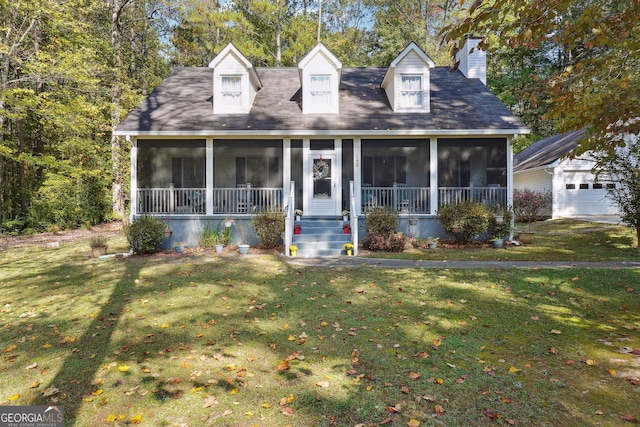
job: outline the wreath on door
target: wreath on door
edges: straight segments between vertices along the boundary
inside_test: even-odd
[[[329,175],[330,169],[328,163],[320,158],[320,160],[316,162],[314,162],[313,170],[314,178],[315,180],[324,179]]]

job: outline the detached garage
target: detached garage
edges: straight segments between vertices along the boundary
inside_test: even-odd
[[[552,195],[552,218],[597,215],[615,215],[619,213],[617,207],[607,196],[606,186],[616,185],[612,183],[596,183],[594,174],[590,171],[594,165],[587,155],[572,159],[564,158],[577,144],[584,134],[584,130],[580,130],[550,137],[536,142],[514,156],[514,189],[527,189],[542,192],[550,191]]]

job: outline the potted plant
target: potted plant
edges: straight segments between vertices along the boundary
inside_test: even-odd
[[[410,216],[409,219],[409,225],[416,225],[418,220],[416,217],[412,216]]]
[[[493,212],[494,216],[490,221],[490,228],[494,237],[490,240],[495,248],[500,248],[504,247],[504,239],[510,236],[512,229],[513,212],[510,207],[500,204],[495,207]]]
[[[167,216],[163,225],[163,238],[171,238],[172,234],[172,228],[169,222],[169,218]]]
[[[299,235],[297,234],[301,234],[302,226],[300,224],[296,224],[294,227],[294,234]]]
[[[431,236],[426,239],[426,242],[429,249],[436,249],[439,238],[437,237],[431,237]]]
[[[241,239],[241,243],[238,245],[238,249],[239,253],[245,255],[249,253],[250,246],[249,242],[247,226],[243,223],[236,223],[236,227]]]
[[[296,209],[294,212],[296,222],[301,220],[301,216],[303,215],[303,211],[300,209]]]
[[[345,234],[349,234],[350,232],[350,225],[349,223],[345,223],[343,226],[343,233]]]
[[[298,249],[299,248],[295,245],[290,245],[289,247],[291,256],[294,257],[296,256]]]
[[[183,253],[185,248],[186,244],[185,242],[180,241],[175,243],[174,250],[178,253]]]
[[[349,217],[350,213],[349,210],[344,210],[342,211],[343,221],[349,221]]]
[[[352,256],[354,246],[352,243],[348,242],[343,245],[343,249],[345,250],[347,256]]]
[[[107,248],[107,240],[105,236],[92,236],[89,241],[89,244],[92,250],[93,257],[97,258],[106,254]]]

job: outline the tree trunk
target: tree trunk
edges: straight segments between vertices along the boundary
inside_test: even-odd
[[[639,253],[640,253],[640,225],[636,226],[636,233],[637,243],[636,252]]]
[[[111,142],[112,178],[112,211],[123,219],[125,215],[124,172],[124,163],[123,146],[121,138],[114,135],[115,130],[121,120],[121,102],[122,90],[121,79],[122,75],[121,42],[120,16],[124,8],[130,0],[123,0],[121,4],[119,0],[111,0],[111,42],[113,50],[113,78],[111,92],[111,127],[112,131]]]

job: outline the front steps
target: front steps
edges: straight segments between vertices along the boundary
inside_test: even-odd
[[[320,218],[306,217],[302,216],[301,221],[296,221],[295,224],[302,226],[300,234],[293,234],[292,241],[292,245],[298,246],[297,257],[319,257],[338,256],[344,254],[343,245],[351,240],[351,233],[345,235],[343,229],[344,222],[342,217]]]

